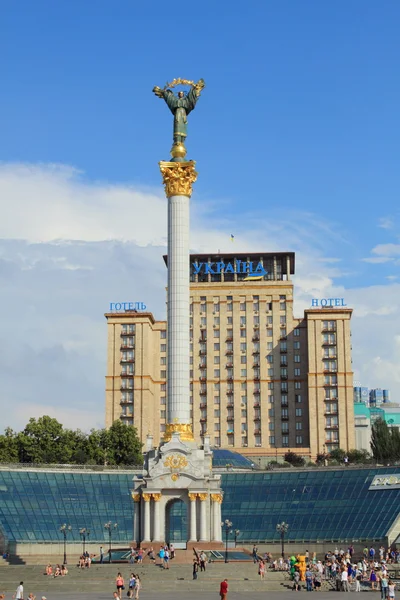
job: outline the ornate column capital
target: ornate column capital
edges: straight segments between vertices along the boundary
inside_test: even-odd
[[[144,501],[146,502],[150,502],[152,494],[148,493],[143,493],[142,496]]]
[[[140,493],[131,491],[131,496],[134,502],[136,503],[140,502]]]
[[[152,495],[153,499],[155,502],[159,502],[161,500],[162,494],[160,493],[153,493]]]
[[[198,496],[201,502],[203,502],[207,500],[208,498],[208,493],[199,493]]]
[[[211,495],[211,499],[213,502],[221,504],[223,500],[223,498],[222,494],[218,493],[212,493]]]
[[[192,501],[196,501],[198,494],[196,493],[189,493],[188,496],[191,502]]]
[[[190,197],[192,193],[192,185],[197,179],[197,173],[195,170],[195,161],[179,162],[172,162],[160,161],[159,166],[163,179],[163,183],[165,187],[165,191],[167,198],[174,196],[185,196]]]

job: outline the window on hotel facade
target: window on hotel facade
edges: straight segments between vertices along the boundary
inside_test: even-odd
[[[241,355],[241,364],[246,364],[247,360],[247,356],[245,355]]]
[[[259,317],[258,315],[254,315],[253,318],[253,324],[255,325],[259,325]]]
[[[193,369],[191,369],[190,372],[190,379],[193,379]]]
[[[296,436],[296,443],[297,445],[301,445],[303,442],[303,437],[301,435],[297,435],[299,436]]]
[[[214,396],[214,404],[218,404],[219,406],[220,402],[220,397],[218,396]]]
[[[268,364],[273,364],[273,355],[267,355],[266,359]]]
[[[241,390],[242,390],[246,391],[247,389],[247,382],[241,382]]]
[[[287,350],[287,342],[285,341],[281,341],[280,344],[280,351],[282,352],[286,352]]]
[[[293,332],[295,337],[298,336],[300,336],[300,330],[297,328],[295,328]]]
[[[273,390],[274,388],[274,382],[268,382],[267,387],[268,385],[268,390]]]
[[[300,394],[295,394],[295,401],[296,403],[300,403],[302,402],[302,398]]]
[[[253,302],[253,311],[258,312],[259,310],[259,302]]]
[[[166,412],[165,410],[161,410],[160,413],[160,417],[161,419],[165,419],[166,417]]]
[[[241,369],[241,377],[246,377],[247,375],[247,369]]]
[[[327,385],[337,385],[337,375],[333,374],[329,375],[324,375],[324,384]]]
[[[214,426],[214,431],[218,432],[219,430],[220,432],[220,425],[219,423],[215,423]]]
[[[160,390],[162,391],[166,391],[166,387],[167,387],[165,383],[164,383],[160,385]]]
[[[300,374],[300,368],[295,368],[294,371],[294,376],[296,377],[300,376],[301,372]]]
[[[274,431],[275,427],[275,426],[274,422],[270,422],[268,425],[268,429],[271,431]]]
[[[160,432],[163,433],[164,433],[166,429],[166,425],[164,424],[160,424]]]
[[[295,381],[294,387],[296,388],[294,389],[301,389],[301,382],[299,381]]]
[[[213,307],[213,311],[215,312],[219,312],[220,311],[220,307],[219,303],[214,303]]]
[[[337,371],[337,361],[335,360],[331,361],[323,361],[323,367],[324,371],[333,371],[331,372]]]
[[[336,357],[336,347],[324,347],[323,350],[323,358],[329,358]]]
[[[289,414],[288,416],[288,408],[282,407],[281,410],[281,417],[284,418],[288,418]]]
[[[269,444],[273,446],[275,445],[275,436],[269,436]]]
[[[241,329],[240,332],[240,336],[241,338],[245,338],[246,336],[246,329]]]
[[[282,394],[284,395],[281,395],[281,405],[284,406],[288,406],[288,396],[286,394]]]
[[[287,393],[288,389],[288,386],[287,382],[283,381],[281,381],[281,392],[283,393]]]
[[[280,302],[280,310],[282,311],[286,311],[286,302]]]
[[[228,296],[226,297],[227,301],[232,301],[233,300],[233,296]]]
[[[218,356],[214,356],[214,364],[220,364],[220,357]]]
[[[244,325],[245,327],[246,323],[246,316],[240,316],[240,325],[242,326]]]
[[[207,324],[207,319],[204,315],[204,317],[201,317],[200,320],[200,325],[202,326],[206,326]]]
[[[241,300],[240,305],[240,311],[245,311],[246,309],[246,302],[242,302]]]
[[[330,417],[326,417],[326,427],[337,427],[338,425],[338,417],[336,416],[328,416]]]
[[[300,363],[301,361],[300,356],[299,354],[295,354],[294,357],[294,362],[296,363]]]
[[[281,429],[282,433],[287,434],[289,431],[289,423],[285,422],[284,421],[281,425]]]
[[[245,352],[247,349],[247,343],[245,342],[241,342],[240,344],[240,348],[241,352]]]
[[[166,352],[166,344],[161,344],[160,347],[160,352]]]
[[[274,375],[274,370],[273,368],[269,368],[267,371],[268,378],[269,377],[273,377]]]
[[[160,399],[160,404],[162,405],[166,405],[166,396],[161,396]]]
[[[295,341],[293,344],[293,348],[296,350],[300,349],[300,343],[299,341]]]
[[[325,397],[328,399],[336,399],[338,396],[338,389],[335,387],[331,387],[333,388],[327,388],[325,391]]]
[[[220,344],[218,343],[214,343],[214,351],[219,351],[220,349]]]
[[[269,417],[273,417],[275,416],[275,412],[274,408],[270,408],[269,410],[268,408],[268,415]]]
[[[288,435],[283,435],[282,438],[282,447],[289,447],[289,439]]]
[[[220,322],[220,318],[216,316],[214,316],[214,325],[219,326]]]
[[[296,408],[295,410],[295,414],[297,417],[301,417],[302,415],[302,408]]]
[[[287,378],[288,374],[288,372],[287,368],[281,368],[280,370],[280,374],[281,378]]]
[[[233,308],[233,304],[232,302],[228,302],[227,305],[227,310],[228,312],[232,312]]]
[[[233,325],[233,317],[231,316],[227,316],[227,324],[229,325]]]
[[[247,418],[247,409],[243,408],[245,409],[241,409],[241,417],[243,418]]]
[[[193,352],[193,343],[190,343],[189,349],[190,347],[190,352]]]
[[[218,369],[214,369],[214,378],[219,378],[220,376],[220,370]]]
[[[334,333],[324,333],[323,336],[323,343],[330,344],[335,344],[336,342],[336,334]]]
[[[267,302],[266,307],[267,312],[272,311],[272,302]]]
[[[217,447],[221,446],[220,445],[220,437],[214,437],[214,445]]]
[[[273,330],[271,329],[267,329],[267,337],[273,337]]]
[[[166,370],[161,370],[160,373],[160,378],[166,378]]]
[[[280,317],[280,323],[281,325],[285,325],[286,323],[286,316],[282,315]]]
[[[327,402],[325,406],[326,415],[327,414],[337,414],[338,410],[338,404],[335,402]]]
[[[267,323],[268,325],[272,325],[273,321],[273,319],[272,315],[268,316],[267,317]]]
[[[336,330],[336,323],[334,320],[324,321],[326,320],[322,321],[322,328],[323,330],[334,331]]]
[[[219,409],[215,409],[214,412],[214,418],[219,418],[220,416],[220,411]]]
[[[214,334],[214,338],[219,338],[220,336],[220,331],[219,329],[215,329],[213,333]]]
[[[248,396],[245,395],[241,396],[241,402],[242,404],[246,404],[247,406],[247,397]]]
[[[302,422],[296,422],[296,423],[295,427],[297,431],[302,430]]]
[[[273,342],[267,342],[267,350],[273,350]]]

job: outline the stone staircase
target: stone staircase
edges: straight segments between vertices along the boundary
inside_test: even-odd
[[[85,592],[113,592],[116,573],[121,572],[127,582],[132,571],[139,575],[142,581],[143,590],[147,589],[152,592],[189,592],[196,591],[218,593],[220,581],[227,577],[231,591],[283,591],[291,588],[291,584],[288,574],[269,570],[264,581],[260,581],[257,571],[257,566],[250,562],[212,563],[208,565],[206,572],[199,572],[197,581],[193,581],[191,564],[176,564],[172,560],[170,570],[165,570],[158,566],[146,564],[141,565],[115,564],[92,565],[90,569],[81,570],[70,563],[68,576],[55,578],[44,575],[44,566],[48,560],[39,565],[27,564],[21,566],[13,565],[7,565],[0,569],[0,591],[15,591],[17,581],[23,580],[27,592],[33,591],[39,598],[41,594],[54,594],[60,592],[78,593]]]

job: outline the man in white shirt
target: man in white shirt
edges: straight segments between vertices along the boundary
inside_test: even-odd
[[[348,573],[347,569],[344,568],[341,573],[341,577],[342,589],[343,592],[348,592],[350,591],[348,583]]]
[[[22,580],[17,588],[16,592],[15,597],[16,600],[23,600],[23,582]]]

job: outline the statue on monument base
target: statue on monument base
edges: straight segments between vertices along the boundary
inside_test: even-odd
[[[174,116],[173,129],[173,144],[171,152],[174,161],[183,161],[186,154],[185,142],[187,135],[187,115],[194,109],[201,92],[205,86],[204,80],[200,79],[197,83],[193,81],[182,79],[175,79],[169,83],[162,89],[156,85],[152,91],[160,98],[164,100]],[[179,85],[189,85],[191,88],[186,95],[184,91],[179,91],[177,97],[171,89]]]

